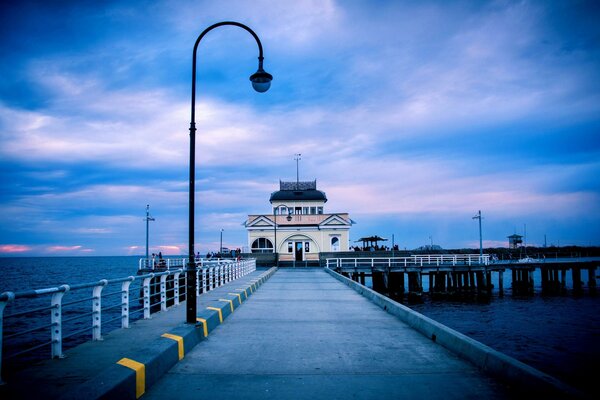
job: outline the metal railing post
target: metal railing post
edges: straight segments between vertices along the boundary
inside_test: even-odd
[[[145,319],[149,319],[151,318],[150,313],[150,283],[155,274],[151,273],[149,277],[144,278],[142,283],[143,291],[143,318]]]
[[[121,327],[124,328],[129,328],[129,285],[136,279],[132,276],[129,276],[129,280],[122,282],[121,289],[121,318],[122,316]]]
[[[167,297],[166,288],[166,284],[167,274],[165,274],[160,276],[160,286],[159,284],[160,292],[160,297],[161,311],[166,311],[167,307],[167,300],[166,302]]]
[[[3,337],[3,313],[5,308],[8,303],[14,300],[15,296],[13,292],[6,292],[3,294],[7,295],[7,300],[0,301],[0,385],[3,384],[2,375],[2,357]]]
[[[103,288],[107,285],[108,281],[104,279],[100,281],[99,280],[98,285],[94,286],[93,292],[92,307],[92,340],[102,340],[101,333],[101,295]]]
[[[196,273],[195,277],[196,281],[196,296],[197,298],[200,294],[200,279],[202,278],[201,273],[201,272],[197,267],[196,269]]]
[[[68,285],[62,285],[60,288],[64,290],[62,290],[53,294],[51,300],[51,340],[51,358],[63,358],[64,356],[62,352],[62,298],[70,288]]]
[[[181,272],[177,272],[173,275],[174,299],[174,305],[177,306],[180,304],[179,293],[179,279]]]
[[[202,291],[204,294],[207,290],[207,269],[205,268],[201,268],[202,272]]]

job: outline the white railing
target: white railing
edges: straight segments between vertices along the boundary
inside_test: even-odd
[[[153,259],[151,258],[140,258],[138,262],[138,270],[166,270],[184,268],[187,266],[188,258],[157,258]],[[203,265],[215,265],[221,263],[232,262],[236,261],[234,259],[220,258],[213,258],[209,259],[205,258],[196,258],[195,260],[197,268]]]
[[[489,265],[490,261],[490,256],[486,254],[481,256],[478,254],[435,254],[431,255],[415,255],[408,257],[376,258],[328,258],[325,265],[329,268],[373,268],[388,267],[392,268],[413,267],[452,266],[474,266]]]
[[[5,292],[0,295],[0,384],[2,374],[3,348],[11,350],[11,343],[20,348],[3,358],[11,359],[36,351],[49,350],[51,358],[62,358],[65,339],[78,338],[80,342],[85,334],[91,334],[91,340],[101,340],[103,329],[113,321],[113,327],[128,328],[131,317],[150,319],[152,311],[167,311],[169,306],[176,306],[185,299],[185,268],[173,269],[174,264],[170,264],[172,269],[141,275],[109,280],[103,279],[95,282],[54,287],[16,292]],[[256,260],[198,260],[196,275],[197,283],[197,295],[216,288],[256,270]],[[130,296],[131,291],[137,291],[138,296]],[[12,312],[8,315],[4,315],[5,308]],[[39,323],[35,325],[30,322],[35,319]],[[50,316],[50,323],[43,322]],[[83,318],[90,318],[87,323]]]

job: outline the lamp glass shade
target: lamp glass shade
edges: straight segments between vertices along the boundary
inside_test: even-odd
[[[272,75],[266,72],[260,67],[257,72],[250,76],[249,80],[250,79],[253,87],[257,92],[261,93],[266,92],[270,88],[271,82],[273,78]]]

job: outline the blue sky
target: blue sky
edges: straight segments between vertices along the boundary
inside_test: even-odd
[[[596,2],[570,1],[119,1],[86,2],[66,1],[21,1],[2,5],[0,16],[0,255],[124,255],[145,253],[145,205],[151,206],[150,251],[182,255],[187,249],[187,195],[192,45],[207,26],[228,19],[249,25],[261,39],[265,52],[265,69],[274,75],[273,87],[263,95],[253,91],[247,77],[256,71],[257,47],[251,35],[237,27],[221,27],[209,33],[199,47],[197,93],[197,251],[218,250],[221,228],[225,247],[247,246],[243,222],[248,214],[269,213],[268,195],[278,188],[278,180],[295,180],[294,153],[301,153],[300,179],[316,180],[329,199],[325,212],[348,212],[356,223],[351,230],[351,240],[375,233],[409,249],[433,242],[445,248],[478,247],[477,210],[482,210],[484,246],[507,246],[506,235],[527,233],[527,244],[600,245],[600,8]]]

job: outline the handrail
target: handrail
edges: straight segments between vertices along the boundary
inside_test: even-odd
[[[17,343],[20,349],[3,358],[14,358],[22,354],[49,347],[51,358],[64,358],[63,347],[65,338],[77,336],[91,331],[91,340],[101,340],[106,324],[121,319],[121,328],[128,328],[131,315],[136,315],[140,318],[149,319],[152,312],[165,311],[171,306],[177,306],[186,298],[185,285],[179,283],[186,278],[186,268],[172,268],[179,263],[184,266],[187,259],[180,259],[176,262],[168,262],[166,270],[157,268],[155,272],[121,278],[38,289],[0,293],[0,385],[2,381],[3,348],[9,351],[14,343],[3,343],[4,339],[12,339],[28,333],[45,330],[50,331],[50,341],[46,340],[38,333],[36,343],[32,338],[26,343]],[[197,295],[213,289],[256,270],[256,259],[236,260],[197,260],[196,279],[200,282],[197,286]],[[91,323],[85,327],[83,322],[67,324],[91,316]],[[130,296],[131,284],[140,282],[133,290],[138,290],[139,296]],[[74,296],[73,292],[81,293],[81,299],[77,296],[67,303],[62,300],[67,296]],[[3,315],[6,307],[12,308],[16,305],[15,311],[8,315]],[[29,321],[35,318],[43,322],[32,327]],[[7,326],[10,330],[6,335],[2,334]],[[91,302],[91,311],[84,303]],[[50,325],[47,322],[48,312],[51,317]],[[5,320],[16,321],[11,324],[5,324]],[[18,324],[27,318],[27,324]],[[103,313],[109,318],[102,321]],[[18,330],[17,325],[26,325]],[[113,289],[104,291],[109,285]]]
[[[376,264],[391,267],[405,267],[458,266],[462,265],[475,266],[486,266],[490,264],[490,255],[468,254],[428,254],[424,255],[414,255],[407,257],[373,257],[369,258],[365,257],[354,257],[326,258],[326,266],[333,269],[338,268],[374,268]]]

